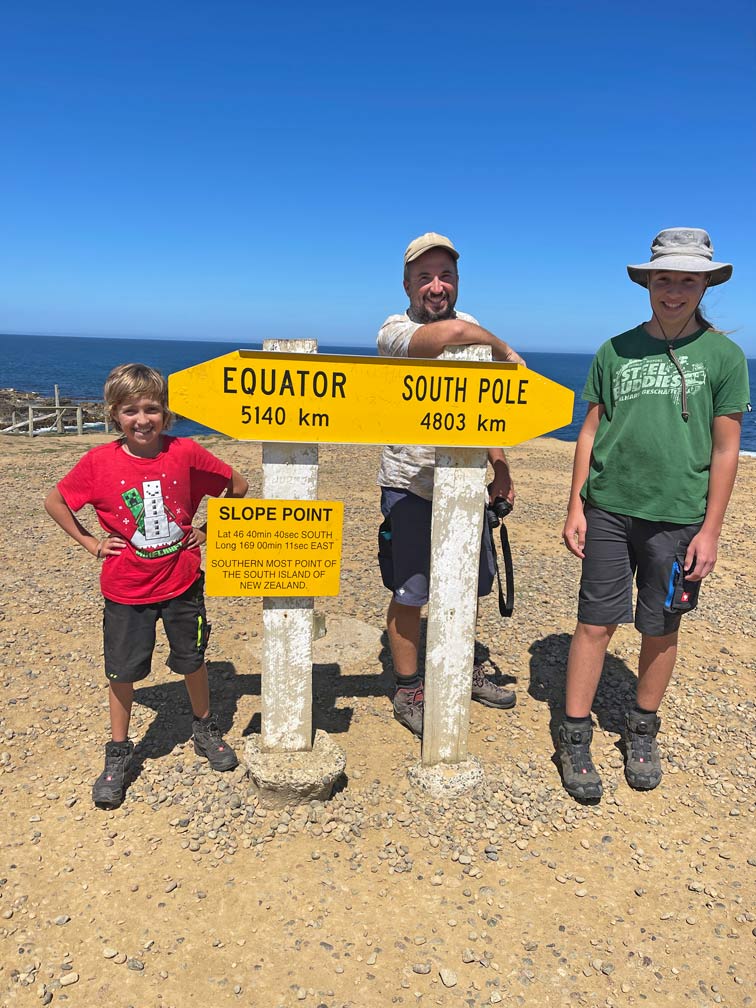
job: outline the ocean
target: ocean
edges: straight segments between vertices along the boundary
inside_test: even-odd
[[[261,350],[261,343],[251,343],[242,347],[238,342],[120,339],[0,334],[0,387],[52,396],[56,383],[62,397],[87,401],[101,401],[104,378],[113,367],[128,360],[146,363],[168,374],[239,349]],[[529,368],[573,390],[576,394],[573,422],[548,435],[569,442],[576,440],[587,406],[580,397],[592,358],[591,354],[549,353],[524,351]],[[756,454],[756,412],[744,416],[741,451]],[[373,347],[320,345],[319,352],[343,355],[371,356],[374,352]],[[181,420],[173,427],[173,433],[188,436],[212,432],[207,428],[188,420]],[[756,360],[748,359],[752,403],[756,392]]]

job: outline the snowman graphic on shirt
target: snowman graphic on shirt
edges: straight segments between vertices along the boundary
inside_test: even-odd
[[[136,488],[132,488],[122,493],[122,498],[131,513],[136,524],[136,528],[130,536],[130,540],[135,549],[137,556],[150,559],[166,556],[179,550],[185,533],[178,524],[175,515],[166,504],[160,480],[149,480],[142,483],[142,493]]]

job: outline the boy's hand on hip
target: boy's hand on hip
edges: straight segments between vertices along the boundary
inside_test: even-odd
[[[97,559],[103,560],[109,556],[117,556],[127,546],[127,542],[118,536],[108,535],[99,542],[96,555]]]
[[[192,527],[184,542],[184,547],[188,549],[199,547],[205,543],[207,538],[206,533],[204,530],[198,528]]]

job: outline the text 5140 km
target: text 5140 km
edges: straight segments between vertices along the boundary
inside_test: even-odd
[[[463,412],[435,412],[425,412],[417,424],[426,431],[464,431],[468,429],[468,420],[477,432],[504,432],[506,428],[505,418],[486,416],[480,413],[469,417]],[[284,426],[287,421],[287,411],[284,407],[241,406],[242,425],[248,424],[276,426]],[[296,421],[300,428],[307,427],[325,429],[329,428],[329,415],[325,412],[317,412],[298,407]]]

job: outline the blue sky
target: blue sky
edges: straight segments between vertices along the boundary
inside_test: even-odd
[[[2,232],[0,247],[0,332],[221,339],[249,345],[266,337],[314,336],[323,344],[372,344],[383,317],[407,306],[400,278],[406,242],[428,229],[449,234],[461,252],[459,305],[519,349],[592,352],[602,340],[647,318],[646,293],[627,279],[625,264],[647,260],[652,235],[668,225],[705,226],[711,233],[717,259],[735,263],[734,278],[706,298],[707,315],[756,357],[756,229],[754,192],[756,80],[754,4],[589,3],[348,4],[169,3],[5,3],[1,15],[0,105]]]

